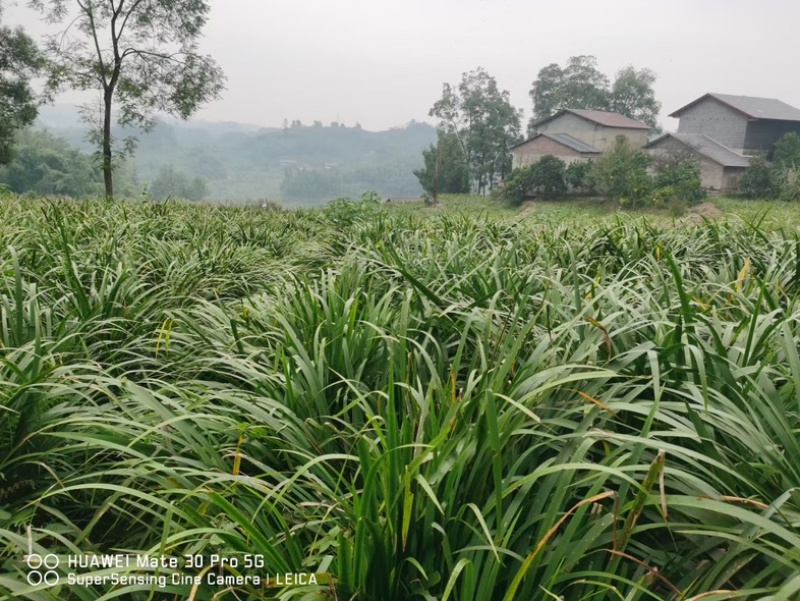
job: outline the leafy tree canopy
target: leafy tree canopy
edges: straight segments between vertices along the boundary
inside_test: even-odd
[[[529,94],[533,102],[533,117],[528,126],[529,133],[533,133],[535,122],[548,117],[563,109],[610,110],[641,121],[653,127],[657,127],[657,118],[661,105],[655,98],[653,87],[656,77],[650,69],[636,69],[629,65],[618,72],[613,82],[597,68],[597,61],[594,56],[582,55],[569,58],[565,68],[553,63],[540,70]]]
[[[413,171],[424,190],[435,197],[440,193],[468,193],[470,188],[469,169],[464,153],[455,134],[439,129],[437,143],[423,151],[424,168]]]
[[[772,166],[768,163],[764,157],[756,156],[751,159],[750,164],[744,171],[739,181],[739,191],[749,198],[772,199],[776,198],[779,194],[780,190],[780,183]]]
[[[796,169],[800,168],[800,136],[795,132],[791,132],[786,134],[774,144],[775,151],[774,156],[775,163],[779,165]]]
[[[428,115],[440,118],[442,128],[455,136],[469,165],[470,177],[480,192],[492,186],[496,176],[503,177],[511,171],[511,147],[520,139],[521,112],[511,105],[509,91],[500,90],[495,79],[480,67],[473,71],[463,73],[461,83],[455,88],[448,83],[444,83],[442,97],[433,106]]]
[[[618,72],[610,92],[610,110],[640,121],[654,128],[658,128],[657,118],[661,108],[661,103],[656,100],[653,86],[656,80],[656,74],[650,69],[636,69],[632,66],[627,66]]]
[[[114,153],[132,153],[134,140],[128,139],[122,149],[112,149],[112,110],[120,125],[137,127],[145,131],[155,126],[153,115],[159,111],[186,119],[205,102],[218,97],[223,89],[224,75],[213,59],[198,52],[198,42],[208,17],[210,2],[203,0],[29,0],[29,5],[42,13],[49,22],[58,23],[69,20],[65,31],[48,39],[45,49],[51,63],[49,88],[52,94],[64,88],[100,91],[101,110],[88,109],[87,120],[96,123],[94,140],[101,149],[106,196],[113,197],[112,162]]]
[[[13,159],[13,146],[16,131],[32,123],[37,115],[37,100],[29,84],[30,79],[42,68],[43,64],[39,51],[32,39],[20,28],[13,29],[2,24],[2,5],[0,2],[0,165],[8,164]]]
[[[13,160],[7,165],[0,168],[0,183],[4,184],[13,192],[18,193],[33,192],[39,195],[64,195],[74,197],[95,197],[102,194],[102,179],[99,167],[92,157],[69,146],[66,141],[47,132],[30,129],[17,131],[15,138],[15,151]]]
[[[644,202],[653,189],[653,181],[648,172],[653,157],[632,146],[627,139],[623,139],[617,143],[613,149],[594,162],[592,175],[594,184],[599,192],[615,200],[619,200],[621,204],[636,207]]]
[[[552,155],[545,155],[535,163],[514,170],[506,181],[503,190],[503,197],[514,204],[518,204],[527,198],[537,193],[541,193],[546,198],[551,198],[562,195],[567,192],[567,166],[563,160]]]

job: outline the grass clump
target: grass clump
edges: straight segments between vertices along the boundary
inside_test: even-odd
[[[798,231],[724,222],[660,228],[644,220],[596,220],[559,212],[513,222],[443,206],[432,211],[389,210],[368,200],[313,213],[179,204],[77,204],[37,201],[4,201],[0,261],[0,382],[0,599],[354,599],[384,601],[414,599],[502,600],[559,598],[604,600],[791,599],[800,569],[800,328]],[[23,555],[117,553],[240,558],[240,565],[181,572],[202,574],[201,584],[29,585]],[[209,583],[209,575],[268,574],[274,581],[223,586]],[[316,583],[284,587],[273,576],[288,573],[315,574]],[[170,573],[169,569],[133,567],[122,574]],[[245,568],[246,555],[263,558],[263,568]]]

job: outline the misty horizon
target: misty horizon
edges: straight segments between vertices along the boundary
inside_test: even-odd
[[[654,88],[662,107],[658,123],[667,130],[675,128],[669,113],[708,92],[776,98],[800,107],[800,89],[784,74],[778,58],[793,51],[794,25],[800,17],[800,5],[786,0],[764,0],[754,12],[744,0],[709,0],[701,4],[687,0],[652,6],[634,0],[574,1],[569,3],[540,5],[513,0],[468,0],[459,4],[410,1],[400,6],[344,0],[336,5],[312,0],[264,5],[250,0],[229,0],[213,3],[200,50],[214,57],[228,76],[227,89],[220,100],[204,105],[193,118],[201,121],[251,124],[262,127],[281,127],[284,121],[359,124],[368,131],[381,131],[413,121],[436,124],[427,112],[440,96],[443,83],[458,84],[462,73],[482,67],[495,77],[501,89],[509,90],[512,104],[523,111],[523,123],[530,117],[533,108],[528,93],[540,69],[551,63],[564,64],[571,55],[594,55],[601,71],[611,78],[626,65],[653,70],[657,76]],[[22,26],[36,39],[65,26],[46,26],[37,14],[18,2],[5,8],[4,22]],[[77,94],[69,93],[59,96],[57,103],[75,104]],[[746,43],[729,32],[748,32]]]

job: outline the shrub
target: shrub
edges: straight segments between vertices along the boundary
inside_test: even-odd
[[[373,191],[363,193],[360,201],[356,201],[348,197],[341,197],[331,201],[325,209],[325,215],[333,223],[340,227],[344,226],[348,226],[358,222],[373,218],[382,211],[382,201],[380,195]]]
[[[640,150],[633,148],[627,140],[623,139],[608,153],[596,161],[592,170],[592,181],[599,191],[613,199],[619,200],[622,205],[634,207],[640,206],[645,203],[653,188],[653,181],[647,171],[651,161],[651,157]]]
[[[564,161],[552,155],[544,155],[535,165],[535,186],[545,197],[550,198],[564,194],[567,188],[566,181],[566,165]]]
[[[800,136],[795,132],[790,132],[774,143],[774,162],[778,165],[794,169],[800,166]]]
[[[795,202],[800,201],[800,177],[798,177],[798,169],[792,166],[784,165],[777,168],[774,173],[780,185],[779,198],[782,200]]]
[[[573,190],[580,191],[591,191],[592,183],[591,173],[593,166],[591,162],[585,161],[576,161],[571,163],[566,167],[565,176],[566,182]]]
[[[700,203],[706,196],[706,192],[702,186],[699,166],[695,160],[688,158],[678,163],[670,166],[659,173],[655,178],[654,184],[658,192],[668,189],[673,198],[683,200],[690,205]],[[659,198],[663,199],[667,194],[661,193]]]
[[[528,197],[538,192],[547,198],[552,198],[563,194],[567,191],[566,176],[566,165],[564,161],[552,155],[545,155],[536,163],[521,168],[515,169],[505,183],[503,190],[503,197],[513,203],[519,204]]]
[[[513,170],[511,174],[505,182],[502,192],[503,198],[517,205],[533,192],[535,177],[535,164],[519,168]]]
[[[762,157],[754,157],[740,179],[739,184],[739,191],[749,198],[775,199],[779,195],[780,189],[780,183],[769,163]]]

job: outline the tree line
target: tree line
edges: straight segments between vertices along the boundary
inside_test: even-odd
[[[510,174],[512,162],[511,149],[522,140],[522,111],[511,105],[509,91],[500,89],[495,78],[480,67],[475,70],[463,73],[459,85],[444,84],[441,98],[430,109],[429,116],[439,119],[437,142],[423,152],[423,167],[414,172],[428,194],[474,192],[482,194],[493,188]],[[569,58],[563,67],[555,63],[546,66],[539,71],[529,93],[532,102],[533,116],[527,127],[528,136],[534,133],[538,122],[566,108],[613,111],[645,123],[656,129],[661,104],[656,100],[653,86],[657,77],[652,71],[628,66],[618,71],[613,81],[598,69],[595,56],[582,55]]]
[[[75,198],[98,197],[104,194],[101,166],[96,157],[74,148],[65,140],[45,130],[26,128],[16,132],[13,138],[14,149],[13,159],[4,165],[0,165],[0,187],[18,194],[30,193],[42,196],[63,196]],[[157,200],[176,198],[196,201],[206,199],[209,193],[207,180],[202,177],[193,177],[170,163],[161,166],[156,174],[148,179],[149,185],[145,187],[147,197]],[[126,161],[115,170],[115,187],[123,196],[132,197],[142,192],[142,183],[134,162]]]
[[[149,132],[156,125],[155,114],[164,113],[186,119],[207,101],[220,97],[226,77],[213,59],[200,53],[197,45],[208,18],[210,3],[204,0],[31,0],[27,3],[51,23],[64,23],[63,31],[47,38],[41,49],[20,29],[0,28],[4,43],[0,45],[0,165],[7,165],[13,156],[14,134],[34,121],[38,104],[65,89],[96,91],[98,104],[84,107],[84,114],[100,166],[105,197],[114,198],[114,175],[134,151],[138,140],[135,135],[116,137],[120,131]],[[475,191],[484,194],[511,172],[511,148],[522,139],[522,112],[511,104],[508,91],[500,89],[495,78],[481,68],[465,73],[457,86],[445,83],[440,97],[428,114],[440,121],[436,143],[423,152],[423,167],[414,172],[423,188],[430,193]],[[554,63],[541,69],[530,91],[534,116],[526,129],[530,135],[536,122],[566,107],[613,110],[655,126],[660,106],[653,93],[654,74],[649,69],[624,68],[612,80],[598,70],[594,56],[575,56],[563,66]],[[37,99],[28,82],[37,76],[46,79],[45,93]],[[301,130],[299,122],[286,125],[285,131]]]

